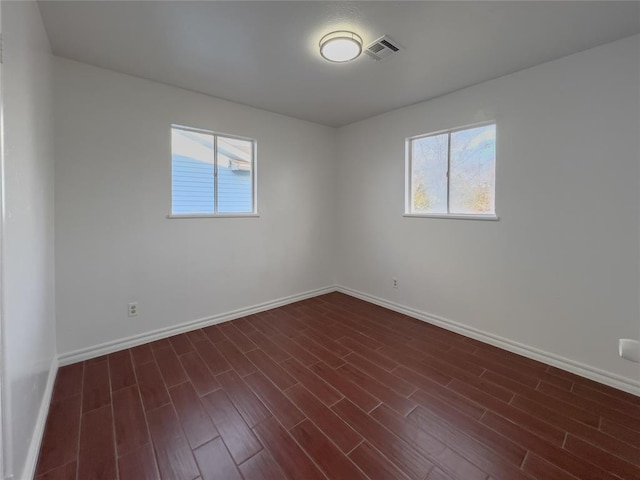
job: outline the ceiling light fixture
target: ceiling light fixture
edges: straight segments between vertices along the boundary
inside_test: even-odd
[[[322,37],[319,43],[321,56],[327,60],[332,62],[339,63],[348,62],[358,57],[362,51],[362,38],[354,32],[346,31],[334,31]]]

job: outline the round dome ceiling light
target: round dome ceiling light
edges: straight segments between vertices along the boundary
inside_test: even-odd
[[[322,37],[319,43],[321,56],[328,61],[339,63],[348,62],[358,57],[362,52],[362,38],[355,33],[348,31],[334,31]]]

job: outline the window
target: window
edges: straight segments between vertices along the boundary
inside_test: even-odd
[[[478,126],[468,127],[430,134],[407,139],[407,172],[406,189],[407,193],[405,213],[409,215],[461,218],[489,218],[496,219],[495,210],[496,124],[485,124]]]
[[[172,150],[172,199],[171,216],[206,216],[245,215],[256,214],[255,183],[255,140],[226,135],[178,126],[172,126],[171,146]]]

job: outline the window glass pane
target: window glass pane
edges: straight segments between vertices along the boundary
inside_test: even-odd
[[[442,134],[411,140],[411,213],[447,213],[447,153],[448,145],[447,134]]]
[[[451,133],[450,172],[450,213],[457,214],[489,214],[495,212],[495,193],[494,189],[495,181],[496,137],[496,125],[487,125]]]
[[[172,214],[214,214],[214,146],[213,135],[172,128]]]
[[[253,209],[253,142],[226,137],[218,136],[217,146],[218,150],[218,176],[217,180],[218,194],[218,213],[251,213]]]

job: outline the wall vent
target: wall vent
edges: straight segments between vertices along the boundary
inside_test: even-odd
[[[371,58],[377,61],[397,52],[402,48],[397,42],[387,35],[384,35],[373,42],[365,48],[365,53]]]

